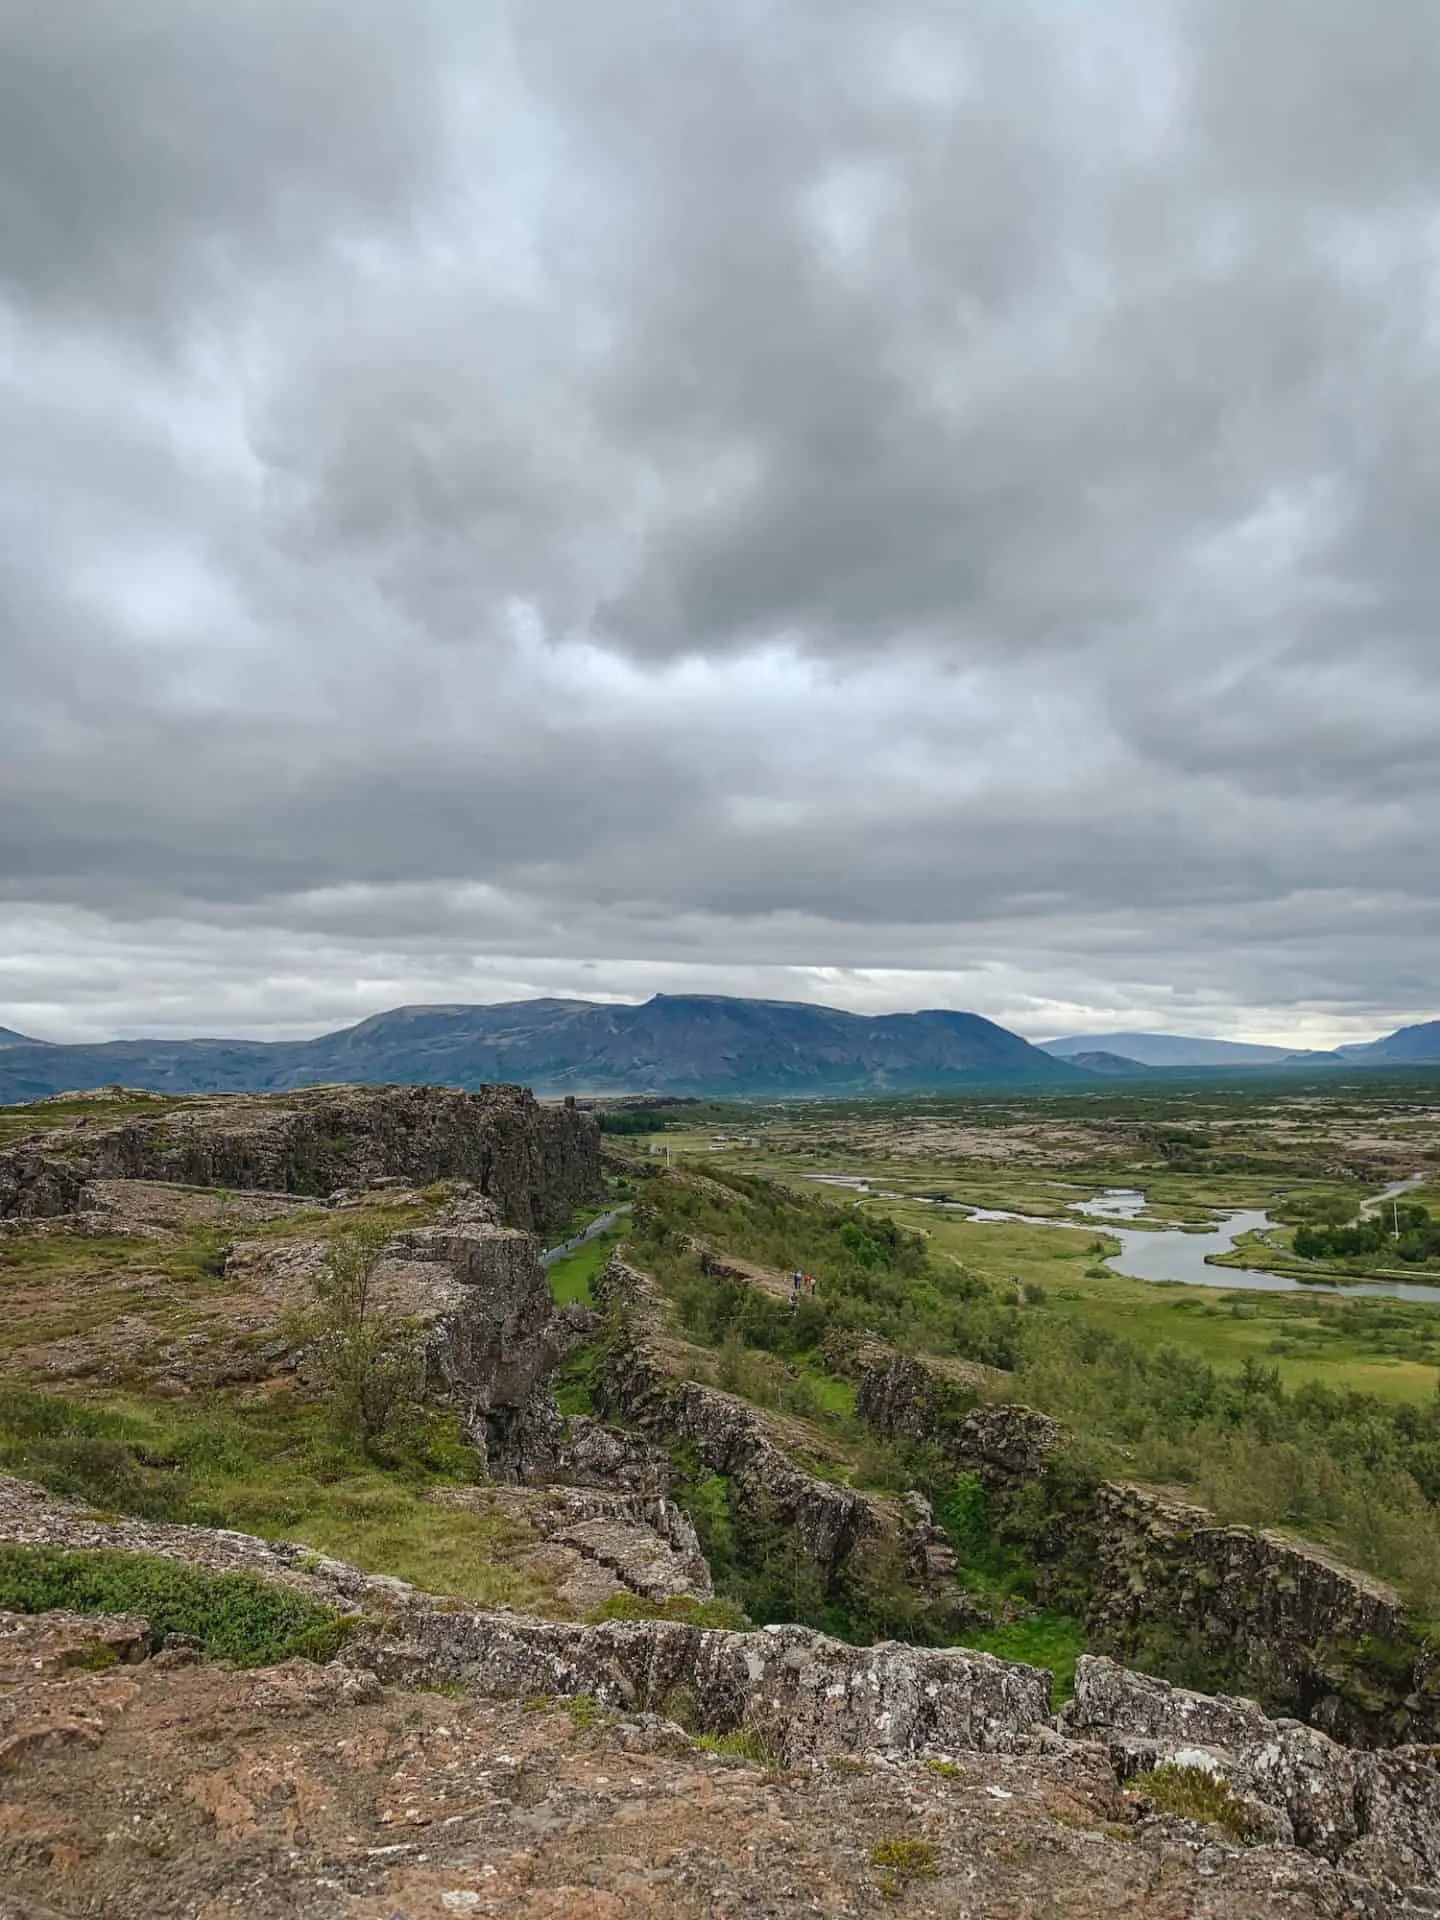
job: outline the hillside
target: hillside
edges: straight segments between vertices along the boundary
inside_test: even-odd
[[[1395,1065],[1440,1063],[1440,1019],[1403,1028],[1374,1042],[1341,1048],[1340,1052],[1348,1060],[1359,1063]]]
[[[655,1092],[722,1095],[841,1093],[974,1086],[1058,1086],[1081,1083],[1083,1073],[974,1013],[944,1011],[867,1016],[803,1004],[710,996],[658,996],[638,1006],[551,999],[495,1005],[404,1007],[309,1041],[269,1043],[220,1039],[124,1041],[92,1046],[19,1045],[7,1048],[0,1069],[0,1102],[114,1083],[163,1091],[278,1091],[331,1082],[426,1083],[467,1088],[494,1081],[519,1081],[543,1093]]]
[[[1042,1043],[1042,1050],[1057,1058],[1072,1060],[1078,1055],[1093,1052],[1109,1053],[1145,1067],[1211,1067],[1275,1065],[1295,1057],[1292,1049],[1212,1039],[1206,1037],[1143,1032],[1112,1032],[1096,1034],[1068,1036]]]
[[[0,1048],[7,1048],[15,1046],[33,1046],[41,1044],[32,1040],[28,1037],[6,1027],[0,1026]]]

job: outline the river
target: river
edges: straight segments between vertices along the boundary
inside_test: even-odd
[[[1209,1257],[1227,1253],[1244,1233],[1273,1231],[1278,1224],[1263,1210],[1235,1210],[1204,1231],[1129,1227],[1120,1223],[1135,1219],[1147,1204],[1144,1190],[1116,1188],[1070,1206],[1085,1219],[1069,1221],[939,1201],[924,1202],[961,1212],[974,1222],[1009,1222],[1074,1230],[1100,1226],[1121,1243],[1121,1252],[1103,1263],[1119,1276],[1159,1283],[1200,1285],[1216,1289],[1275,1292],[1322,1292],[1362,1297],[1379,1297],[1440,1304],[1440,1284],[1400,1281],[1314,1282],[1262,1269],[1208,1265]],[[859,1176],[811,1176],[883,1199],[898,1200],[908,1197],[883,1191]],[[1367,1204],[1367,1212],[1424,1182],[1424,1174],[1396,1184]]]

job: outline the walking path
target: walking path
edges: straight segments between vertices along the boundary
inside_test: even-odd
[[[547,1268],[592,1239],[607,1231],[621,1216],[631,1212],[632,1203],[626,1202],[598,1216],[580,1233],[555,1246],[544,1251],[541,1256],[541,1265]]]

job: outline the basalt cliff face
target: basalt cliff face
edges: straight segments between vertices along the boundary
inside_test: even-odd
[[[255,1578],[335,1609],[354,1623],[337,1660],[239,1674],[205,1667],[187,1645],[163,1645],[144,1616],[0,1615],[0,1756],[10,1817],[0,1825],[0,1914],[28,1920],[102,1912],[116,1920],[174,1917],[430,1920],[457,1913],[553,1919],[881,1913],[899,1897],[918,1915],[1152,1914],[1230,1920],[1331,1920],[1440,1912],[1440,1752],[1423,1746],[1361,1753],[1244,1700],[1190,1693],[1098,1659],[1081,1659],[1072,1702],[1052,1715],[1048,1674],[959,1649],[846,1646],[798,1626],[737,1633],[657,1620],[588,1625],[465,1607],[309,1552],[231,1532],[110,1520],[0,1478],[0,1538],[64,1550],[121,1549]],[[1207,1822],[1166,1810],[1175,1779],[1207,1794]]]
[[[417,1185],[462,1178],[496,1201],[508,1225],[539,1231],[562,1221],[574,1206],[593,1197],[600,1187],[599,1131],[594,1118],[570,1105],[541,1105],[527,1089],[497,1084],[469,1093],[438,1087],[327,1087],[281,1096],[234,1096],[180,1101],[164,1113],[114,1122],[88,1120],[40,1133],[0,1153],[0,1219],[53,1216],[83,1209],[86,1183],[98,1179],[145,1180],[320,1196],[342,1188],[365,1188],[387,1179]]]
[[[856,1383],[858,1413],[882,1435],[941,1447],[959,1471],[975,1474],[1001,1517],[1019,1500],[1050,1509],[1050,1523],[1032,1535],[1044,1579],[1083,1612],[1092,1640],[1144,1666],[1190,1654],[1305,1721],[1349,1743],[1379,1747],[1401,1740],[1440,1741],[1440,1656],[1385,1583],[1346,1565],[1319,1547],[1270,1531],[1220,1523],[1213,1514],[1167,1489],[1104,1481],[1067,1468],[1067,1436],[1057,1421],[1028,1407],[1001,1403],[976,1406],[948,1372],[874,1341],[840,1341],[827,1348],[827,1360]]]

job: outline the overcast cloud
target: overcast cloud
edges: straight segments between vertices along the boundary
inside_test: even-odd
[[[1440,1013],[1440,8],[1426,0],[813,0],[50,0],[0,1],[0,1022],[56,1040],[143,1033],[305,1034],[406,1001],[717,989],[880,1008],[971,1007],[1032,1035],[1141,1025],[1324,1045]]]

